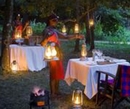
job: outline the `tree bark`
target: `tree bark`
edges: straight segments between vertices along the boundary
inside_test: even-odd
[[[2,39],[1,54],[1,58],[0,63],[3,67],[4,70],[9,70],[8,66],[9,67],[11,65],[7,65],[9,64],[9,53],[8,49],[9,41],[11,40],[9,40],[11,36],[12,25],[13,11],[13,6],[14,0],[6,0],[5,2],[4,17],[5,20],[4,21],[3,29],[2,34]],[[5,43],[6,40],[7,43]]]
[[[77,16],[76,20],[77,18],[77,23],[79,23],[79,0],[76,0],[76,18]],[[79,41],[81,40],[77,39],[76,39],[75,43],[74,52],[79,52],[80,51],[79,46]]]
[[[94,25],[93,25],[91,26],[90,27],[90,51],[94,49],[95,48],[94,39]],[[94,12],[92,10],[90,13],[90,19],[93,19],[94,21]]]

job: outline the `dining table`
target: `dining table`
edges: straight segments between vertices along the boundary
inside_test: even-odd
[[[108,56],[107,55],[105,59],[105,57],[101,59],[100,60],[97,56],[93,62],[93,58],[92,57],[88,57],[86,60],[82,61],[81,62],[80,58],[69,59],[67,66],[66,72],[65,75],[65,79],[64,79],[69,86],[75,81],[73,80],[76,80],[81,83],[81,84],[85,86],[84,90],[84,94],[90,99],[92,99],[97,92],[97,75],[96,71],[103,71],[111,73],[115,75],[116,75],[117,69],[119,64],[125,65],[130,63],[128,62],[124,59],[120,59],[114,58]],[[105,78],[103,74],[101,77],[101,79],[104,79]]]
[[[44,60],[44,54],[45,48],[43,46],[37,45],[31,46],[27,45],[23,45],[11,44],[10,46],[9,44],[10,58],[10,64],[12,64],[12,62],[16,61],[18,65],[18,69],[16,70],[21,71],[25,70],[34,71],[39,71],[46,67],[47,65],[47,64]]]

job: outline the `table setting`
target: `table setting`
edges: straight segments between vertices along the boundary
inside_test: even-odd
[[[115,76],[117,71],[118,65],[122,64],[123,65],[130,65],[129,61],[128,63],[125,59],[119,59],[108,56],[104,56],[102,52],[102,56],[100,53],[100,56],[97,56],[97,54],[95,54],[91,57],[86,57],[86,59],[85,60],[81,60],[80,58],[69,59],[67,66],[65,75],[65,79],[66,83],[70,86],[74,80],[76,80],[80,82],[81,84],[85,86],[84,93],[90,100],[97,92],[97,76],[96,72],[97,70],[101,71],[105,71],[113,73]],[[104,77],[105,76],[102,76],[102,80]]]

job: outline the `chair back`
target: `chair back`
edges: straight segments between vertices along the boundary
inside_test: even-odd
[[[119,81],[121,91],[120,95],[121,93],[121,96],[126,97],[130,96],[130,66],[126,65],[119,65],[120,72],[118,77],[120,78]]]

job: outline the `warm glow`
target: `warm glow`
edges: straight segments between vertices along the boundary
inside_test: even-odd
[[[89,26],[93,26],[94,25],[94,21],[95,20],[91,19],[89,21]]]
[[[46,59],[51,59],[52,57],[51,58],[52,54],[51,56],[52,51],[51,53],[51,47],[49,46],[47,46],[45,51],[45,55]]]
[[[79,33],[79,25],[77,24],[75,24],[74,31],[75,33]]]
[[[76,107],[81,107],[83,104],[83,96],[82,91],[78,89],[79,90],[74,90],[73,93],[72,98],[73,106]]]
[[[81,55],[82,57],[86,57],[87,55],[86,45],[84,44],[83,43],[81,51]]]
[[[16,61],[13,61],[11,64],[11,71],[12,69],[13,73],[16,73],[17,69],[18,71],[18,66]]]
[[[80,103],[80,98],[78,97],[76,97],[74,103],[77,105],[81,104]]]
[[[27,36],[31,36],[33,34],[32,27],[31,26],[27,26],[26,30],[26,34]]]
[[[51,53],[53,54],[50,54],[54,57],[56,57],[57,53],[57,52],[54,46],[51,47]]]
[[[20,39],[22,35],[20,30],[16,30],[14,34],[15,39]]]
[[[62,28],[62,33],[66,33],[67,29],[66,31],[66,28],[64,24]]]

